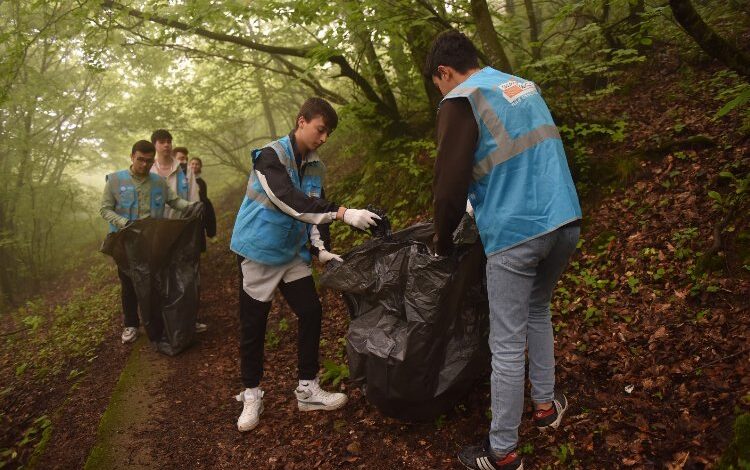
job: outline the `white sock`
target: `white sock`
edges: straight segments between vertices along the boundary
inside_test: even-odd
[[[315,380],[299,380],[299,386],[303,387],[307,387],[311,385],[314,381]]]
[[[244,398],[247,399],[256,398],[260,396],[261,395],[261,391],[259,387],[254,387],[256,388],[246,388],[244,392]]]

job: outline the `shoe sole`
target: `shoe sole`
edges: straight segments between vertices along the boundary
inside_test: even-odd
[[[338,404],[329,405],[315,404],[310,404],[298,401],[298,407],[299,411],[305,412],[312,411],[320,411],[318,410],[327,411],[331,411],[336,410],[342,408],[346,404],[348,400],[346,399]]]
[[[251,424],[251,425],[243,427],[239,425],[239,422],[237,425],[238,431],[241,432],[246,432],[250,431],[254,429],[258,426],[260,420],[258,419],[258,420]],[[262,415],[264,408],[263,404],[262,403],[258,414],[259,419],[261,414]]]
[[[466,468],[468,468],[472,470],[476,470],[476,465],[474,462],[471,464],[464,463],[461,459],[460,456],[456,455],[460,463]],[[524,470],[524,465],[522,460],[520,466],[515,470]]]

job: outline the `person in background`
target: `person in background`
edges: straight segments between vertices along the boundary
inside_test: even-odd
[[[188,174],[188,149],[185,147],[174,147],[172,151],[174,157],[179,163],[181,168],[186,175]]]
[[[216,218],[213,206],[207,195],[207,185],[205,181],[202,177],[202,161],[199,157],[194,157],[189,160],[188,170],[195,178],[199,191],[199,199],[205,205],[204,220],[204,230],[202,238],[202,251],[206,252],[206,237],[213,238],[216,234]]]
[[[448,31],[437,36],[428,55],[424,72],[444,96],[439,108],[437,127],[437,153],[433,183],[435,226],[434,246],[437,255],[449,255],[452,250],[452,234],[466,210],[468,196],[487,258],[486,273],[490,311],[491,389],[492,419],[488,437],[479,445],[464,447],[457,456],[465,467],[480,470],[515,470],[523,468],[523,461],[517,452],[518,432],[524,406],[525,351],[528,344],[529,376],[534,407],[533,422],[540,430],[557,429],[569,404],[566,396],[556,390],[553,330],[551,322],[550,303],[555,286],[576,248],[580,230],[581,209],[558,130],[535,83],[487,67],[480,68],[475,47],[467,37],[457,31]]]
[[[165,179],[170,188],[174,191],[182,198],[192,202],[196,202],[200,200],[197,186],[194,176],[183,171],[179,161],[173,156],[172,143],[172,136],[170,132],[164,129],[156,129],[151,136],[151,141],[156,150],[156,156],[155,163],[151,168],[151,172],[156,174]],[[165,212],[165,218],[177,219],[182,217],[182,211],[174,210],[168,208]],[[196,332],[199,333],[206,331],[207,325],[201,322],[196,322]],[[200,278],[197,281],[200,286]]]
[[[257,427],[263,409],[260,383],[263,373],[263,354],[266,326],[273,296],[277,286],[298,318],[298,385],[294,391],[299,411],[334,410],[344,406],[348,397],[342,393],[330,393],[320,388],[317,376],[322,309],[312,276],[311,253],[324,263],[342,258],[330,251],[330,242],[322,229],[336,219],[363,230],[376,223],[378,216],[366,210],[348,209],[324,199],[325,167],[318,156],[317,149],[324,144],[337,125],[338,117],[331,105],[321,98],[310,98],[303,103],[295,121],[295,128],[287,135],[251,153],[253,168],[250,173],[246,193],[236,218],[230,248],[237,254],[241,280],[239,292],[241,333],[240,344],[241,379],[246,389],[235,398],[243,403],[243,410],[237,421],[238,431],[248,431]]]
[[[115,232],[125,227],[134,220],[149,218],[164,218],[165,205],[179,211],[187,209],[191,203],[179,197],[164,179],[149,171],[155,161],[155,148],[153,144],[142,139],[134,144],[131,151],[131,164],[129,168],[107,175],[99,214],[110,224],[110,232]],[[121,294],[124,317],[124,328],[121,338],[123,344],[132,342],[136,340],[139,326],[138,301],[133,283],[126,273],[118,267],[118,274],[121,284]]]
[[[180,197],[189,201],[194,202],[199,200],[198,189],[193,177],[181,169],[180,162],[172,155],[172,135],[166,129],[158,129],[151,134],[151,141],[154,145],[156,149],[156,159],[155,163],[152,167],[151,172],[165,178],[168,184]],[[181,213],[168,208],[165,214],[165,218],[181,218]]]

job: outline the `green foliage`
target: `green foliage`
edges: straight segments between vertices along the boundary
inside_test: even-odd
[[[438,430],[442,429],[445,425],[447,420],[447,416],[443,414],[442,414],[435,418],[434,422],[435,426]]]
[[[718,120],[736,109],[738,114],[743,117],[745,123],[744,127],[745,131],[750,130],[750,110],[744,108],[750,100],[750,84],[746,81],[740,78],[735,72],[727,70],[721,70],[714,75],[708,84],[712,91],[714,92],[715,100],[723,104],[713,117],[714,121]]]
[[[11,318],[16,318],[31,328],[20,334],[7,336],[3,341],[5,347],[14,352],[13,359],[17,376],[33,373],[33,379],[64,374],[64,377],[73,378],[81,375],[82,371],[64,370],[65,364],[80,359],[90,360],[94,358],[99,344],[110,331],[110,319],[119,309],[119,285],[112,274],[111,267],[101,262],[91,267],[91,275],[98,280],[92,285],[78,288],[73,291],[68,301],[61,305],[49,306],[42,302],[28,302],[26,306],[10,313]]]
[[[362,173],[358,173],[335,184],[331,191],[335,200],[346,207],[359,208],[372,205],[386,211],[394,231],[404,228],[415,215],[429,210],[432,196],[431,185],[435,151],[434,143],[430,140],[411,141],[404,139],[396,139],[383,144],[379,150],[380,158],[367,161],[364,165]],[[334,224],[331,228],[332,237],[338,246],[356,245],[365,239],[364,235],[342,224]]]
[[[271,330],[266,332],[265,343],[265,347],[269,349],[273,349],[277,347],[281,341],[281,337],[275,332]]]
[[[573,458],[575,454],[573,445],[570,443],[565,443],[559,445],[555,451],[554,454],[560,464],[563,465],[568,464],[573,465],[574,463]]]
[[[743,413],[735,418],[733,429],[734,432],[732,441],[724,452],[718,464],[717,468],[723,470],[746,470],[750,469],[750,413]]]
[[[283,338],[289,330],[289,324],[286,318],[282,317],[279,320],[275,331],[270,329],[266,333],[265,342],[265,346],[270,349],[277,348]]]
[[[518,448],[518,453],[522,455],[532,455],[534,452],[534,446],[531,442],[527,442],[523,444]]]
[[[44,447],[51,436],[52,424],[50,420],[46,415],[42,415],[34,420],[30,426],[23,432],[21,439],[9,448],[0,449],[0,468],[6,467],[15,464],[20,452],[25,449],[30,447],[35,450]]]
[[[698,228],[694,227],[687,227],[689,228],[680,229],[673,233],[672,238],[675,250],[674,255],[677,260],[684,260],[693,257],[694,253],[691,247],[693,240],[698,236]]]
[[[730,112],[734,109],[745,105],[750,99],[750,85],[746,85],[737,95],[737,96],[730,101],[715,113],[715,118],[719,118],[724,116]]]
[[[592,163],[593,150],[590,145],[594,140],[605,139],[615,143],[622,142],[625,138],[626,134],[625,130],[627,126],[626,121],[620,119],[609,125],[595,123],[577,122],[574,126],[562,125],[559,128],[561,136],[566,145],[571,163],[571,167],[578,191],[583,197],[597,184],[597,180],[601,179],[599,174],[593,170]]]
[[[344,363],[337,363],[331,360],[323,360],[323,367],[324,371],[320,374],[320,379],[322,383],[330,382],[333,386],[337,386],[342,381],[349,377],[349,367]]]

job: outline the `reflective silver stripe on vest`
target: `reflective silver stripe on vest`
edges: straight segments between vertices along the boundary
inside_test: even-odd
[[[252,188],[253,183],[257,178],[255,171],[253,168],[253,175],[249,180],[247,185],[246,196],[250,199],[271,209],[279,210],[273,203],[268,196],[257,191]],[[284,165],[288,167],[287,162],[289,162],[289,157],[281,144],[277,141],[273,141],[266,146],[271,147],[277,154]],[[282,159],[286,160],[285,163]]]
[[[271,209],[278,210],[276,207],[267,196],[263,194],[258,192],[252,188],[253,177],[247,187],[246,195],[249,199],[259,203]]]
[[[277,141],[272,141],[268,146],[272,148],[276,153],[281,160],[283,157],[282,164],[288,168],[291,162],[291,158],[286,152],[283,146]]]
[[[528,149],[533,147],[545,140],[550,139],[560,139],[559,131],[555,125],[543,125],[527,133],[503,143],[497,143],[498,147],[485,158],[473,166],[473,177],[476,182],[491,172],[494,167],[499,164],[504,162]]]
[[[457,97],[464,97],[473,96],[473,103],[480,119],[488,129],[495,142],[496,148],[482,160],[474,165],[472,173],[474,181],[478,181],[491,172],[495,166],[502,163],[547,139],[560,139],[559,131],[554,124],[543,125],[515,138],[511,138],[498,116],[477,87],[462,88],[451,95]]]

